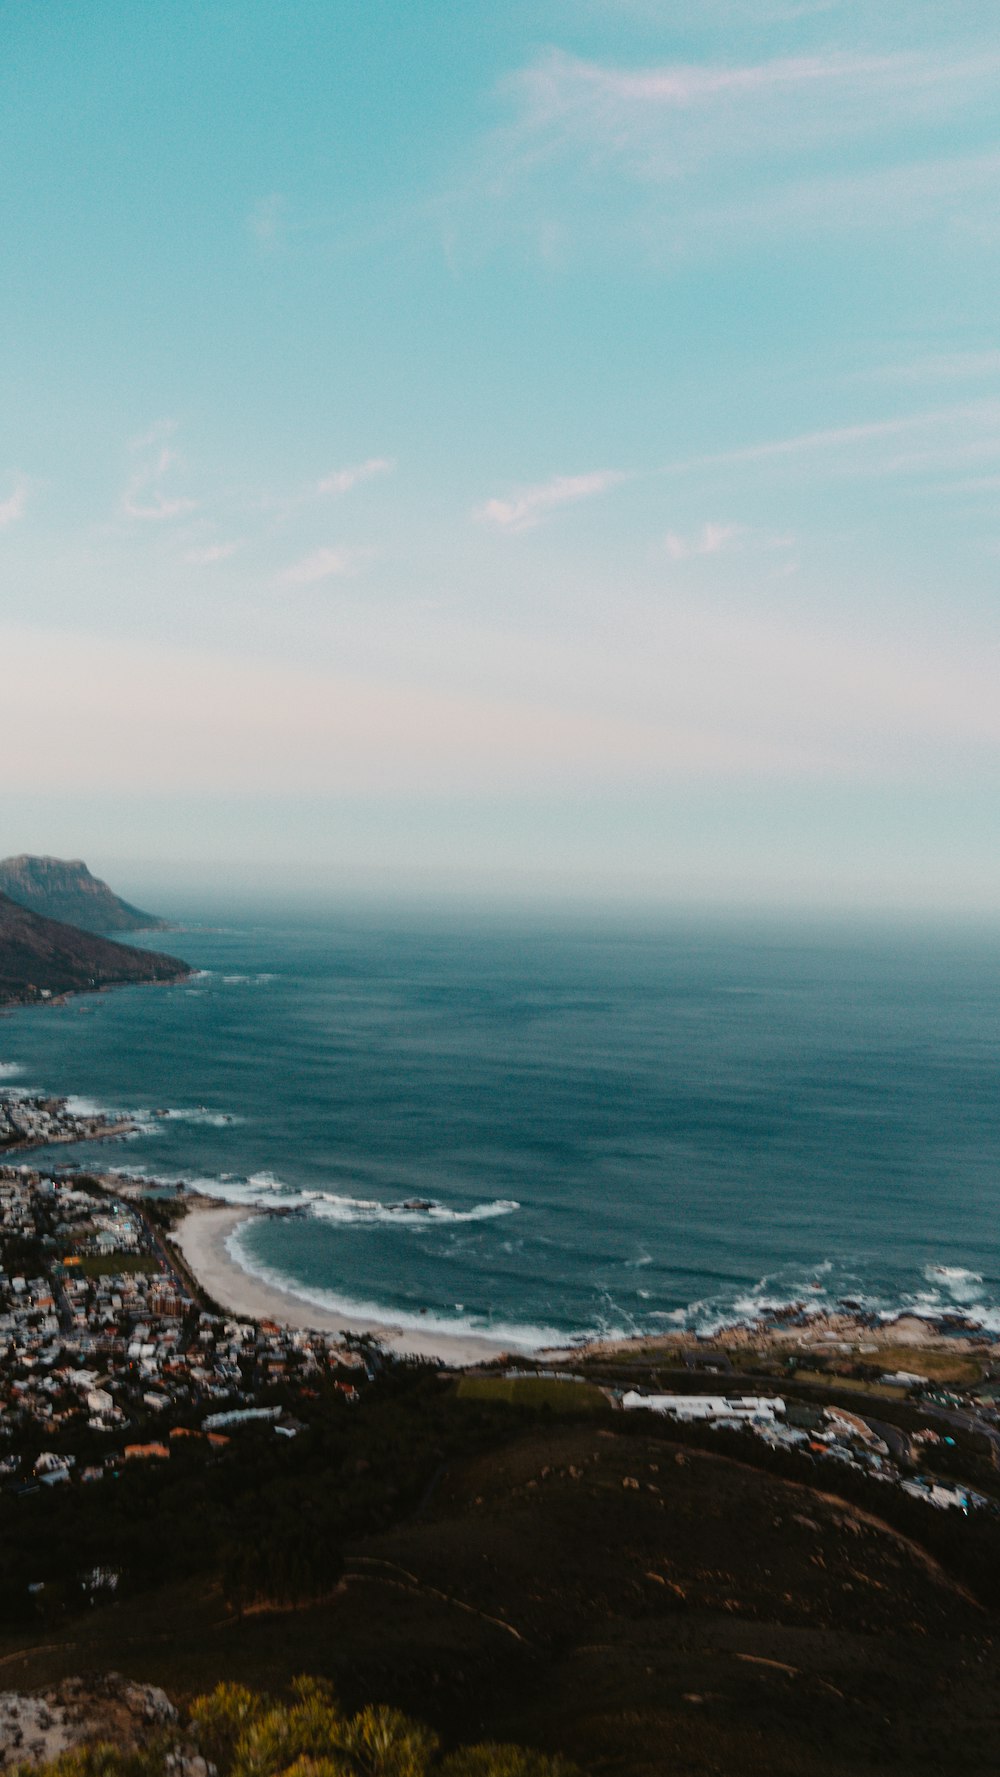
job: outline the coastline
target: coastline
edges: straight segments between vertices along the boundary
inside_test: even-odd
[[[475,1334],[448,1334],[434,1330],[407,1329],[389,1320],[368,1319],[318,1304],[259,1278],[239,1265],[229,1253],[227,1243],[235,1229],[260,1218],[251,1208],[230,1205],[194,1192],[185,1194],[186,1214],[171,1236],[189,1268],[205,1290],[223,1308],[256,1321],[269,1320],[294,1329],[371,1335],[381,1346],[397,1355],[438,1360],[453,1368],[469,1368],[496,1360],[510,1349],[500,1341]]]
[[[233,1231],[261,1218],[259,1210],[224,1202],[198,1192],[186,1192],[183,1199],[187,1211],[171,1237],[190,1271],[214,1302],[234,1314],[294,1329],[371,1336],[389,1353],[439,1361],[450,1368],[463,1369],[491,1363],[504,1356],[539,1359],[561,1365],[647,1353],[667,1361],[695,1343],[702,1352],[765,1349],[778,1356],[844,1351],[855,1345],[877,1362],[879,1355],[906,1348],[917,1354],[946,1348],[955,1356],[995,1348],[997,1336],[969,1327],[949,1326],[905,1312],[879,1323],[845,1310],[824,1311],[782,1324],[728,1325],[709,1337],[673,1332],[660,1337],[636,1336],[526,1350],[483,1335],[404,1327],[388,1318],[367,1317],[316,1302],[258,1276],[241,1266],[227,1248]]]

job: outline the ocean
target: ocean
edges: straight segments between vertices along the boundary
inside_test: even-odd
[[[969,934],[675,924],[567,926],[336,915],[186,926],[155,942],[182,955],[202,973],[180,986],[123,989],[0,1019],[0,1075],[5,1083],[140,1113],[141,1132],[126,1143],[53,1150],[51,1156],[197,1185],[236,1203],[298,1206],[300,1216],[249,1222],[230,1249],[247,1268],[319,1302],[427,1329],[488,1332],[525,1346],[584,1335],[707,1328],[800,1299],[822,1308],[844,1300],[878,1312],[958,1310],[1000,1332],[1000,938]]]

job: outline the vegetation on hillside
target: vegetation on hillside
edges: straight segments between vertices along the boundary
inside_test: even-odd
[[[195,1701],[191,1708],[185,1746],[173,1729],[142,1750],[122,1751],[105,1742],[73,1750],[42,1766],[22,1766],[14,1777],[166,1777],[177,1772],[185,1754],[205,1758],[221,1777],[432,1777],[571,1777],[576,1777],[576,1768],[560,1757],[550,1757],[512,1745],[487,1744],[462,1748],[442,1757],[439,1739],[430,1729],[396,1709],[370,1705],[352,1716],[343,1712],[329,1683],[315,1677],[300,1677],[292,1683],[293,1700],[286,1704],[238,1684],[223,1684]]]

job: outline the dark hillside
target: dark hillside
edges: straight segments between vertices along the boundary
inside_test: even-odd
[[[718,1454],[609,1422],[511,1418],[508,1429],[476,1403],[449,1400],[446,1384],[416,1377],[334,1416],[281,1450],[267,1433],[243,1433],[215,1466],[181,1468],[177,1455],[159,1471],[49,1497],[3,1500],[1,1524],[12,1562],[36,1580],[52,1577],[50,1601],[30,1622],[0,1630],[5,1685],[27,1689],[87,1668],[159,1683],[180,1701],[224,1678],[278,1691],[305,1665],[330,1678],[347,1708],[379,1697],[431,1723],[448,1744],[496,1737],[570,1755],[593,1777],[869,1777],[897,1769],[912,1777],[994,1777],[1000,1766],[1000,1621],[918,1543],[864,1509]],[[314,1554],[330,1534],[340,1550],[321,1597],[266,1603],[250,1579],[242,1603],[226,1576],[226,1543],[289,1546],[298,1523]],[[123,1586],[146,1540],[151,1547],[147,1581],[112,1605],[80,1613],[59,1602],[74,1568],[101,1558],[123,1564]]]
[[[179,959],[122,945],[77,928],[31,912],[0,893],[0,1003],[28,1003],[48,996],[121,984],[177,980],[189,974],[188,966]]]

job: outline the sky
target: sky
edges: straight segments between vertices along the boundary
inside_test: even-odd
[[[1000,620],[1000,25],[995,0],[605,0],[176,0],[159,8],[109,0],[0,0],[0,851],[82,855],[126,891],[245,890],[728,907],[997,910]]]

